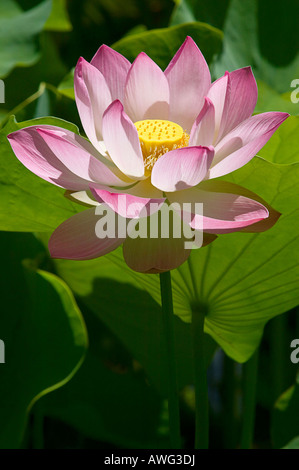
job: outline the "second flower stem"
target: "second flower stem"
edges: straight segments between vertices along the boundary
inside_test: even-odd
[[[171,276],[170,271],[160,274],[161,299],[164,330],[166,340],[168,364],[168,402],[169,418],[170,438],[172,449],[180,449],[181,447],[180,425],[179,402],[176,365],[175,354],[174,329],[173,322],[173,306],[171,282]]]
[[[208,397],[207,374],[205,355],[204,338],[204,321],[205,317],[203,309],[198,308],[192,308],[192,331],[193,349],[194,371],[195,401],[195,449],[208,449],[209,443],[209,408]]]
[[[208,394],[207,371],[207,365],[205,349],[204,334],[204,326],[206,309],[200,301],[200,297],[196,280],[196,275],[190,256],[188,262],[194,293],[194,297],[196,301],[192,308],[192,317],[191,330],[193,349],[193,361],[195,396],[195,449],[208,449],[209,445],[209,405]]]

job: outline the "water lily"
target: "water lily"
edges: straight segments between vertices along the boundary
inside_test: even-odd
[[[17,157],[27,168],[43,179],[68,190],[68,196],[91,207],[67,219],[54,231],[49,242],[51,257],[73,259],[90,259],[104,255],[122,244],[125,260],[130,267],[141,272],[160,272],[177,267],[189,257],[190,250],[185,249],[182,239],[116,237],[99,239],[95,232],[96,221],[95,206],[102,204],[110,211],[116,212],[127,222],[145,215],[153,217],[151,208],[171,203],[203,203],[203,215],[192,211],[189,223],[193,229],[203,228],[205,243],[209,243],[219,234],[243,230],[260,231],[270,228],[280,216],[257,196],[242,187],[221,181],[217,178],[240,168],[252,159],[287,117],[287,113],[269,112],[252,116],[257,100],[257,85],[250,66],[226,74],[212,84],[208,66],[202,54],[193,40],[188,36],[164,72],[144,52],[140,53],[132,64],[123,56],[105,45],[101,46],[90,63],[81,57],[76,65],[74,83],[77,108],[88,140],[68,130],[48,125],[28,127],[10,134],[8,138]],[[187,214],[182,211],[179,215],[186,224]]]

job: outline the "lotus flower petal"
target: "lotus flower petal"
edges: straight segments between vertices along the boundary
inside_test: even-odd
[[[211,84],[210,72],[207,64],[201,52],[193,40],[188,36],[169,64],[164,73],[168,81],[170,93],[170,104],[169,119],[174,122],[178,123],[185,131],[190,132],[192,126],[203,105],[203,100]],[[203,142],[201,145],[205,145]]]
[[[15,154],[22,164],[32,172],[38,176],[51,183],[64,188],[80,191],[88,188],[89,181],[82,178],[71,171],[53,152],[46,143],[42,136],[36,131],[36,126],[32,126],[12,133],[8,135],[8,138]]]
[[[192,127],[190,135],[189,146],[208,146],[212,145],[214,137],[215,129],[215,109],[213,104],[209,98],[205,98],[204,105],[200,113],[196,119]]]
[[[123,173],[133,178],[141,178],[144,174],[144,164],[137,129],[126,114],[120,101],[115,100],[108,108],[105,112],[103,118],[103,135],[107,149],[112,160]]]
[[[148,237],[144,238],[140,237],[133,238],[129,231],[129,233],[123,247],[123,252],[124,258],[129,267],[137,272],[148,273],[157,273],[173,269],[183,263],[190,256],[190,249],[186,249],[184,237],[176,238],[170,235],[169,238],[164,238],[160,236],[156,237]],[[143,229],[140,226],[144,225],[144,232],[147,232],[147,227],[152,226],[153,222],[151,220],[155,215],[150,217],[139,220],[139,231]],[[179,227],[183,226],[180,218],[174,214],[175,219],[174,223]]]
[[[214,145],[231,130],[235,128],[240,123],[252,115],[257,101],[257,85],[250,66],[227,73],[213,83],[207,95],[214,105],[215,109],[215,130]]]
[[[102,117],[104,112],[112,101],[111,93],[104,77],[100,71],[82,58],[80,58],[75,69],[74,82],[74,87],[77,107],[85,133],[96,148],[101,152],[101,147],[99,143],[102,139]]]
[[[214,149],[211,147],[188,147],[171,151],[160,157],[153,167],[151,179],[152,184],[163,191],[177,191],[195,186],[204,179],[212,162],[214,154]]]
[[[81,260],[93,259],[111,252],[123,243],[124,239],[117,237],[117,228],[115,237],[108,237],[101,239],[97,237],[95,230],[99,217],[95,212],[95,208],[91,208],[74,215],[61,224],[52,234],[49,241],[49,247],[50,255],[54,258]]]
[[[145,53],[140,53],[135,60],[132,65],[127,76],[125,91],[124,106],[127,113],[134,122],[149,119],[168,119],[169,115],[169,88],[167,80],[164,74],[157,64],[150,59]]]
[[[223,138],[215,148],[215,157],[210,172],[210,178],[215,178],[231,172],[243,166],[251,160],[256,154],[266,143],[277,129],[285,120],[289,116],[287,113],[275,112],[269,112],[267,113],[259,114],[251,117],[244,121],[232,131]]]
[[[225,182],[211,181],[207,181],[186,192],[170,193],[166,195],[170,202],[178,202],[185,211],[182,215],[185,222],[189,222],[191,227],[195,229],[201,229],[205,232],[218,234],[235,232],[269,218],[269,227],[278,220],[279,215],[275,210],[270,219],[268,208],[258,200],[257,196],[241,187]],[[195,203],[202,203],[203,212],[197,211],[195,206],[191,205]],[[187,203],[190,204],[190,209],[185,206],[182,205]]]
[[[158,211],[159,207],[165,202],[165,198],[160,199],[144,198],[138,197],[130,194],[108,191],[103,189],[99,189],[91,185],[90,187],[92,193],[96,199],[96,200],[109,206],[112,210],[120,215],[125,218],[135,218],[146,217],[152,214],[153,212]]]
[[[126,79],[128,72],[132,64],[123,56],[116,51],[105,45],[102,45],[97,52],[91,61],[91,64],[95,67],[101,72],[105,79],[111,94],[111,96],[113,101],[117,99],[123,102]]]

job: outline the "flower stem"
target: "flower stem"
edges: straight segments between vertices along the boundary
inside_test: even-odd
[[[166,340],[168,360],[168,404],[169,416],[170,438],[172,448],[177,449],[181,449],[180,423],[179,404],[177,377],[175,355],[174,330],[173,321],[173,306],[171,282],[171,273],[169,271],[160,274],[160,283],[164,331]]]
[[[253,439],[255,418],[256,394],[257,375],[258,367],[258,349],[254,354],[244,366],[244,377],[243,400],[243,422],[241,438],[241,449],[247,449],[251,448]]]
[[[193,349],[194,371],[195,399],[195,449],[208,449],[209,443],[209,409],[208,396],[207,375],[204,342],[204,324],[205,314],[203,308],[192,308],[192,331]]]

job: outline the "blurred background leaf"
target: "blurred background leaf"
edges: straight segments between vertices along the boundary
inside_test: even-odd
[[[219,29],[223,29],[223,25],[226,12],[229,4],[229,0],[211,0],[208,2],[201,0],[179,0],[171,16],[170,25],[175,25],[187,22],[194,22],[198,21],[202,22],[207,23]]]
[[[51,12],[52,4],[52,0],[46,0],[30,10],[23,12],[15,0],[1,0],[0,15],[0,77],[5,77],[15,66],[26,66],[31,65],[39,59],[40,55],[40,50],[37,36],[42,30]]]
[[[299,3],[295,0],[286,0],[282,9],[280,3],[275,3],[269,0],[260,1],[256,0],[231,0],[226,15],[224,26],[224,35],[223,52],[213,66],[217,77],[223,75],[227,69],[231,71],[238,68],[251,65],[257,79],[262,80],[279,93],[289,91],[291,81],[299,75],[299,47],[296,18],[299,14]]]
[[[61,279],[43,270],[37,270],[29,263],[22,264],[23,258],[41,251],[32,240],[30,235],[25,239],[22,235],[2,232],[1,237],[1,297],[1,310],[0,335],[5,344],[6,362],[0,366],[1,383],[0,396],[0,448],[15,448],[21,445],[28,412],[35,401],[41,396],[65,384],[72,376],[82,362],[87,346],[87,336],[84,322],[70,290]]]
[[[72,30],[72,25],[70,21],[67,9],[67,5],[66,0],[52,0],[52,8],[51,13],[44,27],[45,30],[56,31],[67,32]]]
[[[298,419],[299,413],[299,374],[297,374],[296,383],[292,386],[281,395],[277,401],[273,412],[272,423],[272,437],[275,448],[280,448],[286,446],[286,448],[298,448],[299,423]],[[296,443],[297,447],[294,447],[294,439],[297,437]]]
[[[288,102],[282,103],[284,98],[278,99],[280,94],[291,91],[290,87],[291,81],[299,76],[299,40],[297,32],[297,19],[299,15],[299,5],[297,0],[286,0],[282,8],[281,3],[270,0],[212,0],[208,2],[204,0],[181,0],[175,8],[170,22],[170,26],[192,21],[201,21],[221,29],[224,31],[223,50],[213,64],[213,71],[216,79],[224,74],[226,70],[231,71],[246,66],[251,65],[257,79],[261,81],[260,89],[263,85],[262,93],[266,92],[266,101],[271,97],[274,108],[268,109],[269,103],[260,101],[258,105],[259,112],[274,109],[298,114],[298,106],[291,103],[288,96]],[[262,104],[266,104],[265,109]]]
[[[204,55],[208,63],[212,60],[215,54],[220,51],[222,40],[222,32],[208,25],[194,22],[163,29],[156,29],[124,38],[113,44],[113,48],[125,56],[128,60],[133,61],[140,52],[144,51],[164,70],[175,53],[184,41],[187,35],[192,37]]]
[[[163,411],[163,401],[153,387],[149,386],[141,370],[134,370],[130,363],[126,368],[124,364],[125,352],[121,350],[118,364],[117,360],[118,356],[114,353],[113,362],[107,354],[107,348],[111,350],[116,345],[106,333],[101,323],[96,320],[89,325],[92,332],[89,351],[83,365],[75,376],[66,386],[43,398],[39,404],[45,416],[57,419],[67,423],[89,438],[113,444],[117,446],[132,448],[165,448],[169,447],[168,436],[168,427],[161,429],[161,415]]]

